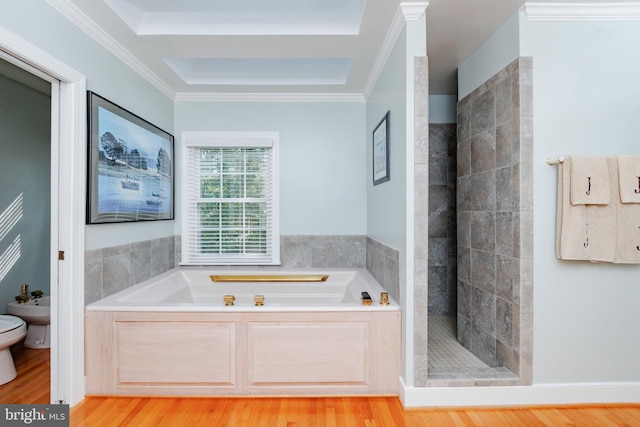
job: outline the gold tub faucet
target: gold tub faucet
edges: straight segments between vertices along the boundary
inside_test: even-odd
[[[388,292],[381,292],[380,304],[385,305],[389,305],[389,296]]]
[[[236,299],[234,295],[224,295],[223,300],[225,304],[225,306],[233,306]]]

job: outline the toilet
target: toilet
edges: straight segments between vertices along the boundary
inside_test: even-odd
[[[8,310],[9,314],[16,316],[24,320],[28,325],[27,334],[23,346],[29,348],[50,348],[50,296],[34,299],[25,303],[13,302],[8,304]]]
[[[0,315],[0,385],[7,383],[15,378],[17,374],[10,350],[10,346],[20,341],[26,336],[27,330],[27,326],[24,320],[18,317],[11,315]]]

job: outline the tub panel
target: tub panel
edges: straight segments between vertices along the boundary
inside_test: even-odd
[[[96,312],[85,314],[85,368],[87,379],[86,390],[87,394],[95,394],[114,391],[115,379],[113,374],[116,369],[116,361],[113,353],[114,349],[112,335],[114,319],[114,314],[110,312]]]
[[[87,311],[86,346],[87,394],[144,395],[258,395],[397,394],[400,358],[400,312],[279,312],[180,313],[172,312],[98,312]]]
[[[115,322],[115,355],[118,367],[117,376],[118,387],[139,384],[185,383],[207,385],[226,385],[231,386],[235,384],[235,322]]]
[[[368,323],[364,322],[249,322],[248,327],[249,359],[249,386],[283,384],[317,384],[364,385],[368,384],[369,360],[369,338]]]
[[[394,300],[388,305],[379,304],[379,296],[383,290],[366,270],[305,270],[296,272],[329,274],[329,280],[321,284],[270,283],[267,288],[258,284],[236,284],[227,289],[227,284],[210,282],[209,276],[217,271],[206,268],[180,268],[89,305],[85,313],[85,361],[87,394],[122,395],[212,396],[217,395],[326,395],[397,394],[400,369],[401,331],[401,310]],[[219,273],[240,272],[284,272],[282,269],[218,269]],[[361,291],[367,291],[375,301],[367,307],[360,302]],[[235,306],[225,306],[222,297],[226,292],[236,296]],[[265,295],[265,305],[256,307],[252,299],[255,294]]]

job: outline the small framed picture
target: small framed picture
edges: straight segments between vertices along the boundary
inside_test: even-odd
[[[92,92],[88,92],[88,170],[87,223],[92,224],[174,219],[174,137],[130,112]]]
[[[389,146],[389,120],[390,112],[388,111],[375,128],[372,135],[373,151],[373,184],[374,186],[390,180]]]

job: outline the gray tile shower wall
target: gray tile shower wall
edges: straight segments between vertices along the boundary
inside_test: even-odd
[[[455,317],[457,304],[456,296],[457,288],[456,231],[456,149],[457,144],[455,124],[429,124],[429,179],[428,186],[429,190],[428,265],[428,316],[444,316]]]
[[[519,58],[495,75],[458,103],[457,198],[458,338],[459,342],[490,366],[504,366],[519,376],[521,384],[531,384],[532,306],[532,235],[533,226],[532,169],[533,140],[532,133],[532,58]]]
[[[366,241],[366,268],[395,301],[399,301],[400,294],[399,267],[399,251],[383,244],[367,236]]]

